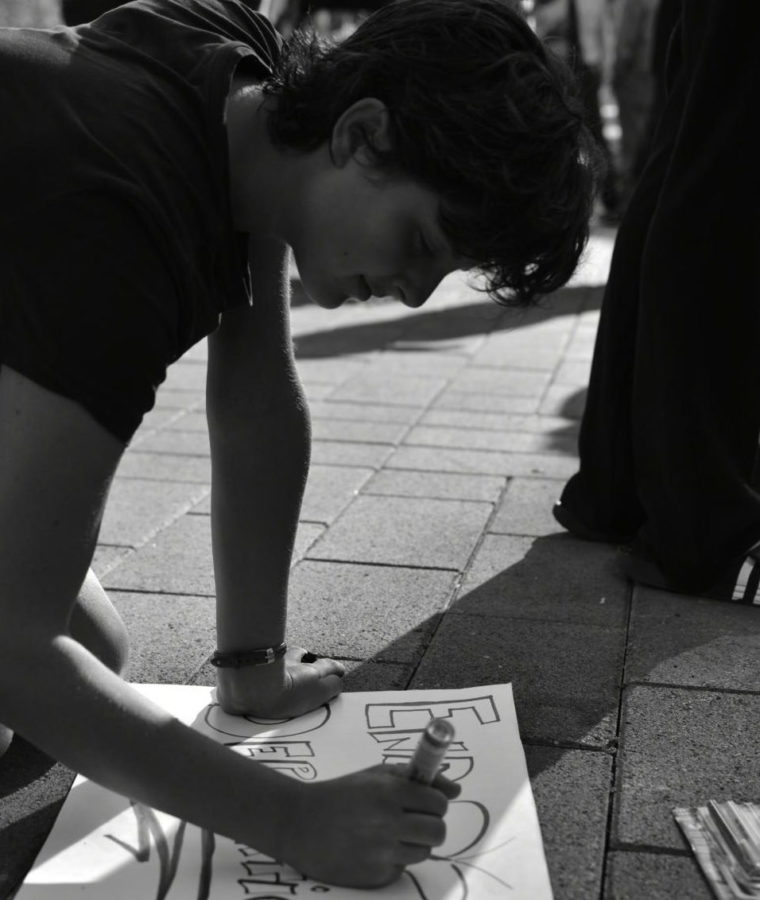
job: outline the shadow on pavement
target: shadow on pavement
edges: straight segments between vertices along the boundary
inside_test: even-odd
[[[429,349],[435,351],[437,342],[448,341],[490,333],[494,331],[518,329],[582,311],[600,309],[604,286],[577,286],[564,288],[541,301],[539,305],[524,309],[503,307],[488,299],[440,309],[430,308],[422,312],[410,310],[407,316],[387,320],[348,325],[301,334],[295,340],[297,358],[322,358],[382,350],[393,347],[394,351]],[[418,342],[412,347],[392,346],[403,337]],[[370,310],[384,303],[398,304],[390,301],[370,301]]]

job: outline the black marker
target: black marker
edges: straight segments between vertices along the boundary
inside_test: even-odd
[[[446,719],[437,718],[430,721],[421,736],[420,740],[410,764],[408,776],[410,780],[416,781],[424,784],[430,784],[438,771],[454,736],[454,729],[451,723]]]

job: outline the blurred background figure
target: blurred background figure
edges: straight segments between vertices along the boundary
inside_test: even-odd
[[[616,221],[620,211],[620,197],[617,183],[618,177],[616,160],[604,127],[600,102],[600,90],[609,84],[609,78],[615,47],[613,4],[608,0],[534,0],[531,16],[535,24],[536,33],[561,57],[571,66],[576,73],[589,127],[598,142],[606,164],[606,173],[601,185],[600,196],[603,217],[610,222]]]
[[[60,15],[59,0],[0,0],[0,27],[53,27],[60,24],[61,20]]]
[[[612,84],[617,102],[621,136],[618,162],[621,212],[643,169],[650,142],[650,125],[655,95],[655,62],[654,49],[655,27],[660,0],[616,0],[616,15],[617,23],[614,62],[612,68]]]

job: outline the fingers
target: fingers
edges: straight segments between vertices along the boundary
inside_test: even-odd
[[[459,796],[461,792],[461,786],[440,774],[437,774],[432,782],[431,786],[443,792],[448,799],[453,799]]]
[[[421,846],[428,849],[439,846],[445,841],[446,833],[446,825],[441,817],[434,815],[428,815],[417,813],[408,813],[404,817],[399,836],[400,841],[404,844]]]
[[[431,847],[402,843],[398,845],[395,856],[396,860],[400,865],[405,866],[423,862],[429,858],[431,854]]]
[[[342,678],[345,674],[345,666],[337,660],[319,657],[315,657],[315,661],[311,664],[317,671],[322,678],[334,675]]]
[[[344,686],[342,677],[336,675],[332,675],[320,679],[319,684],[323,698],[322,702],[327,702],[338,696],[342,691]]]
[[[289,647],[286,653],[286,660],[290,662],[310,665],[314,667],[321,677],[334,674],[342,677],[345,673],[345,666],[338,661],[326,657],[322,657],[301,647]]]

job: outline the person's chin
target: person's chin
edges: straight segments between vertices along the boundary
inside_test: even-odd
[[[341,306],[347,298],[334,295],[329,295],[322,294],[320,295],[310,294],[311,298],[315,304],[325,309],[335,309]]]
[[[323,285],[317,284],[311,281],[307,278],[302,277],[301,281],[301,285],[304,291],[311,301],[322,308],[327,309],[334,309],[340,307],[348,297],[336,290],[327,288]]]

